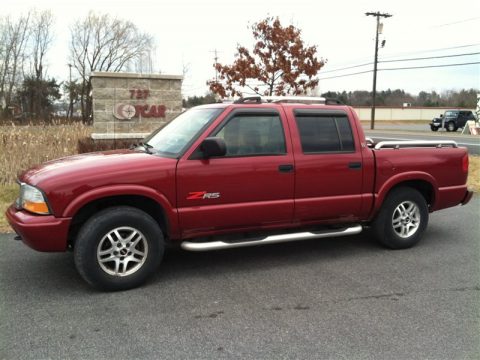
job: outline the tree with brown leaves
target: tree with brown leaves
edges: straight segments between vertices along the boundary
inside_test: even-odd
[[[207,82],[211,91],[222,97],[242,95],[242,90],[248,89],[256,94],[262,95],[283,95],[290,94],[297,95],[304,94],[308,89],[312,89],[318,84],[317,73],[325,65],[325,60],[316,58],[317,46],[306,47],[301,37],[301,30],[291,25],[283,27],[278,18],[269,17],[255,24],[251,27],[255,41],[252,53],[245,47],[238,45],[235,60],[232,65],[223,65],[217,62],[214,66],[218,74],[218,78]]]

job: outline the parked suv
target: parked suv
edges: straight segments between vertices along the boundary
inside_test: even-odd
[[[444,128],[448,131],[457,131],[458,128],[463,128],[468,120],[476,120],[474,115],[472,111],[468,110],[448,110],[438,118],[434,118],[430,124],[431,130],[436,131],[441,128]]]

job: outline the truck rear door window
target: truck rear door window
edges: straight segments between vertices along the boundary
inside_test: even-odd
[[[328,115],[308,113],[309,114],[298,113],[295,116],[297,126],[299,131],[303,154],[310,154],[330,152],[355,152],[353,136],[349,121],[347,115]]]

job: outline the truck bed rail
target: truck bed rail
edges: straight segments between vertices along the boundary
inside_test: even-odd
[[[384,148],[397,149],[408,147],[434,147],[438,148],[445,147],[450,147],[457,148],[458,146],[456,142],[451,140],[439,141],[421,141],[413,140],[411,141],[382,141],[376,144],[374,148],[377,150],[384,149]]]

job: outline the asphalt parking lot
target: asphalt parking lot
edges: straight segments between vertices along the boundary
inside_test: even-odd
[[[103,293],[92,290],[77,275],[71,254],[50,254],[38,253],[11,239],[12,235],[0,235],[0,359],[76,358],[93,359],[113,358],[122,359],[145,358],[168,359],[414,359],[480,359],[480,268],[479,223],[480,197],[476,196],[469,205],[432,214],[429,227],[422,242],[414,249],[390,252],[373,242],[366,233],[354,237],[317,240],[209,253],[189,253],[178,250],[169,252],[157,274],[142,288],[120,293]]]

